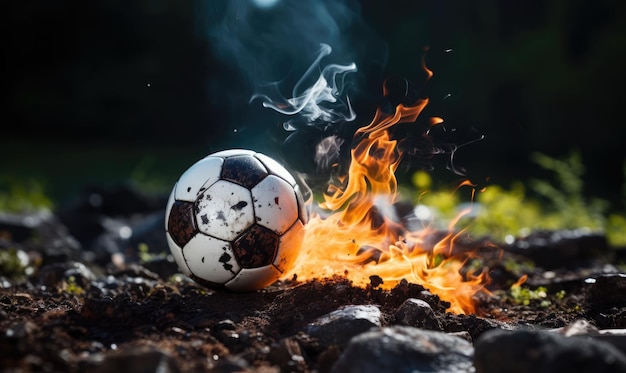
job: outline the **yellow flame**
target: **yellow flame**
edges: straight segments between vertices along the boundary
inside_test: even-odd
[[[423,98],[411,106],[398,105],[393,115],[386,114],[378,110],[370,124],[359,129],[355,135],[356,145],[351,152],[351,161],[347,175],[339,186],[331,185],[319,207],[328,213],[328,217],[315,212],[306,227],[303,249],[293,270],[285,274],[284,279],[296,274],[298,279],[303,281],[344,275],[357,286],[366,286],[371,282],[370,277],[376,275],[383,279],[382,288],[390,289],[403,279],[420,284],[442,299],[451,303],[450,311],[456,313],[472,313],[476,311],[472,297],[483,289],[489,279],[485,272],[478,275],[467,274],[463,276],[461,271],[467,256],[454,255],[452,251],[455,241],[463,232],[453,233],[453,227],[458,221],[453,221],[447,235],[434,244],[430,244],[432,232],[429,228],[414,232],[408,230],[384,214],[385,209],[392,206],[397,196],[397,183],[395,172],[401,160],[401,154],[397,148],[397,141],[390,138],[388,129],[398,123],[414,122],[429,101]]]
[[[428,99],[419,99],[411,106],[397,105],[393,114],[377,110],[370,124],[357,130],[354,139],[355,145],[351,151],[351,161],[347,174],[339,180],[339,185],[330,185],[324,196],[324,200],[313,213],[306,227],[302,251],[293,269],[282,278],[289,278],[296,274],[300,281],[344,276],[352,281],[354,285],[364,287],[371,283],[370,276],[379,276],[383,281],[381,288],[390,289],[404,279],[421,285],[451,304],[449,311],[456,313],[476,313],[474,295],[484,290],[489,278],[485,271],[479,274],[462,273],[463,266],[472,253],[454,253],[455,242],[465,230],[454,233],[454,228],[460,218],[470,211],[463,211],[450,225],[446,236],[433,243],[434,231],[428,228],[417,231],[409,231],[400,223],[392,220],[392,214],[387,214],[386,210],[391,209],[398,196],[398,187],[395,173],[402,157],[395,140],[391,138],[388,130],[397,124],[414,122],[428,103]],[[430,121],[430,127],[441,124],[444,119],[434,116]],[[422,60],[422,66],[429,79],[433,74]],[[475,187],[466,180],[459,187],[465,185]],[[383,95],[387,95],[387,87],[383,85]]]

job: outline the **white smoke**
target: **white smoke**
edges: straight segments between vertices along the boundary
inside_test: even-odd
[[[371,75],[367,69],[380,70],[386,63],[387,49],[386,44],[362,18],[360,3],[356,0],[240,0],[218,1],[196,0],[199,28],[208,39],[213,57],[225,66],[227,74],[214,77],[209,83],[209,89],[213,91],[213,102],[223,102],[223,107],[232,107],[234,116],[243,116],[241,106],[257,99],[276,113],[289,116],[285,122],[285,129],[294,130],[306,125],[313,125],[322,128],[355,119],[352,99],[357,95],[359,80]],[[348,74],[357,71],[357,64],[364,75]],[[232,70],[237,76],[228,75]],[[244,96],[248,102],[240,102]],[[259,121],[258,116],[252,120]]]
[[[301,125],[318,125],[327,126],[339,122],[353,121],[357,117],[351,105],[349,96],[343,92],[346,84],[346,73],[357,72],[356,63],[351,63],[347,65],[329,64],[320,70],[321,60],[332,52],[332,48],[326,44],[322,44],[316,59],[294,86],[292,92],[292,97],[286,98],[280,94],[278,83],[272,83],[265,87],[270,93],[255,93],[250,100],[261,99],[264,107],[273,109],[279,113],[297,117],[287,120],[284,124],[285,130],[290,131],[298,129]],[[311,85],[307,85],[313,78],[315,82]]]
[[[328,170],[335,163],[339,161],[340,155],[340,149],[344,142],[344,140],[340,138],[335,135],[331,135],[323,139],[317,144],[316,149],[314,160],[318,167],[318,169],[324,170]]]

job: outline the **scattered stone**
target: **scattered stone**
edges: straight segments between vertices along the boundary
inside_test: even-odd
[[[567,337],[578,335],[598,334],[598,328],[591,324],[589,321],[580,319],[582,320],[577,320],[572,323],[567,325],[564,327],[551,330],[551,331],[556,332],[563,335]]]
[[[71,281],[84,288],[89,287],[92,281],[96,280],[96,276],[91,269],[90,269],[82,263],[71,261],[72,262],[57,263],[53,263],[45,266],[40,269],[37,275],[37,282],[42,285],[48,288],[53,288],[63,281]]]
[[[592,338],[605,342],[610,344],[622,352],[626,357],[626,329],[606,329],[598,331],[598,335],[594,335]]]
[[[121,253],[133,259],[129,261],[136,261],[137,248],[136,244],[137,240],[146,239],[145,245],[154,243],[155,250],[162,252],[164,247],[167,247],[162,229],[163,225],[159,227],[162,236],[160,240],[152,241],[157,234],[154,228],[159,216],[163,217],[163,208],[167,202],[163,196],[156,197],[144,194],[136,189],[126,185],[109,188],[90,186],[86,187],[76,198],[58,209],[57,213],[60,220],[88,253],[93,261],[100,264],[108,264],[113,254]],[[149,227],[152,231],[148,234],[145,227]],[[135,247],[128,247],[133,243]]]
[[[335,344],[343,347],[353,336],[368,330],[373,327],[381,326],[381,313],[379,307],[372,305],[353,305],[343,307],[326,315],[321,317],[305,327],[305,332],[322,343],[327,344]]]
[[[473,341],[472,337],[469,332],[465,331],[458,331],[460,332],[455,332],[445,333],[451,336],[459,337],[466,340],[471,343],[473,343]]]
[[[289,372],[302,372],[306,371],[306,364],[298,341],[293,338],[284,338],[271,345],[268,360],[279,367],[280,371]]]
[[[137,347],[135,348],[113,351],[102,354],[97,354],[92,356],[81,364],[81,371],[88,371],[94,373],[117,372],[158,373],[179,373],[180,370],[175,360],[168,354],[158,349],[150,347]]]
[[[28,321],[24,322],[20,322],[13,325],[4,331],[4,337],[9,340],[18,340],[26,338],[32,332],[37,329],[37,326],[31,322]]]
[[[606,236],[600,233],[590,231],[587,229],[576,229],[574,230],[536,231],[525,237],[518,239],[511,244],[504,247],[510,252],[528,257],[536,264],[546,269],[552,269],[566,267],[576,267],[582,264],[587,264],[591,260],[600,258],[607,253],[608,243]]]
[[[569,337],[575,336],[580,337],[607,342],[625,354],[626,354],[626,329],[606,329],[600,330],[595,326],[586,320],[580,319],[564,327],[551,330],[553,332]]]
[[[127,238],[122,240],[120,244],[123,250],[127,262],[135,262],[141,260],[141,254],[147,254],[153,258],[160,257],[166,257],[170,252],[164,232],[165,220],[165,210],[159,210],[155,212],[148,214],[141,219],[132,224],[131,235]],[[140,253],[140,247],[148,248],[146,253]]]
[[[216,373],[229,372],[233,373],[244,372],[250,372],[249,364],[246,360],[239,356],[228,355],[224,358],[220,358],[208,371],[210,373]]]
[[[225,319],[218,322],[215,327],[215,330],[219,331],[224,330],[235,330],[237,327],[235,323],[231,320],[229,319]]]
[[[626,306],[626,274],[605,274],[597,277],[593,279],[589,279],[588,298],[595,308],[601,307],[605,308],[616,307],[622,307]]]
[[[312,337],[316,338],[323,344],[334,344],[341,347],[345,346],[350,339],[356,335],[366,331],[373,327],[381,327],[381,313],[379,307],[372,305],[351,305],[343,307],[324,316],[307,325],[304,331]]]
[[[159,256],[152,259],[141,264],[146,268],[146,269],[155,273],[158,274],[161,279],[166,280],[180,272],[177,265],[174,260],[171,254],[166,256]]]
[[[338,359],[341,353],[340,348],[335,345],[332,345],[327,348],[321,353],[319,355],[317,361],[318,367],[320,372],[330,372],[333,366]]]
[[[250,335],[249,331],[242,328],[231,320],[229,318],[218,322],[215,326],[214,336],[222,343],[233,353],[239,353],[247,346],[250,340]]]
[[[27,252],[35,252],[39,254],[43,264],[80,259],[81,249],[80,243],[69,233],[68,229],[54,213],[45,210],[27,213],[14,213],[0,212],[0,235],[12,243]]]
[[[159,280],[159,275],[151,271],[144,266],[132,263],[119,270],[112,271],[112,275],[116,277],[129,278],[141,278],[155,281]]]
[[[418,328],[441,331],[442,327],[434,312],[429,304],[421,299],[409,298],[399,307],[395,314],[395,318],[398,323],[402,325],[418,327]]]
[[[469,342],[461,338],[440,332],[432,331],[406,326],[393,326],[380,328],[360,334],[352,339],[331,370],[334,373],[343,373],[416,372],[473,372],[472,363],[473,347]]]
[[[597,310],[589,314],[593,319],[599,328],[605,329],[626,328],[626,307],[611,307],[607,309]]]
[[[0,357],[10,357],[11,359],[15,359],[15,357],[19,356],[22,351],[27,351],[33,346],[29,346],[29,341],[28,336],[38,329],[36,325],[29,321],[24,322],[19,322],[15,323],[0,333]]]
[[[444,331],[448,333],[467,332],[470,336],[471,340],[475,340],[483,333],[489,330],[496,329],[511,330],[517,328],[514,324],[492,319],[481,317],[474,315],[453,315],[448,313],[440,317],[439,321],[441,322]]]
[[[477,373],[506,372],[570,372],[609,373],[626,372],[626,356],[610,344],[604,342],[583,337],[568,337],[546,331],[528,330],[511,331],[499,330],[490,330],[480,336],[475,345],[474,365]]]
[[[145,193],[130,185],[118,185],[110,187],[104,187],[91,185],[84,187],[82,191],[73,200],[69,201],[63,206],[59,210],[65,213],[78,213],[82,214],[91,213],[95,213],[110,216],[129,216],[135,214],[144,214],[156,211],[161,210],[167,201],[167,196],[153,196]]]

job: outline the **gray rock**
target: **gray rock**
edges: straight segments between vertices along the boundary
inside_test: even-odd
[[[174,359],[168,354],[158,349],[151,347],[136,347],[126,350],[113,351],[103,354],[99,354],[92,356],[86,361],[82,362],[82,371],[88,371],[96,373],[105,372],[114,372],[121,373],[126,372],[149,373],[179,373],[180,370]]]
[[[549,331],[558,333],[567,337],[578,335],[582,335],[597,334],[599,329],[593,325],[588,321],[583,319],[579,319],[561,328],[553,329]]]
[[[333,344],[342,347],[346,345],[351,338],[372,328],[381,326],[381,313],[379,307],[372,305],[348,305],[319,318],[305,327],[305,333],[319,340],[322,344],[329,345]]]
[[[616,348],[620,351],[626,356],[626,329],[615,329],[613,330],[604,330],[600,331],[598,335],[593,335],[592,338],[601,341],[605,342],[611,345]]]
[[[398,308],[395,314],[396,321],[402,325],[418,327],[425,329],[441,331],[442,327],[433,310],[429,304],[422,300],[414,298],[409,298]]]
[[[79,262],[71,261],[72,262],[54,263],[42,267],[38,274],[36,276],[38,283],[47,287],[50,288],[56,287],[61,281],[67,281],[71,279],[81,287],[86,288],[96,279],[96,276],[90,268]]]
[[[527,330],[517,331],[491,330],[480,336],[475,345],[474,365],[477,373],[506,372],[525,372],[542,373],[557,372],[610,373],[626,372],[626,356],[610,344],[597,340],[593,340],[587,337],[566,337],[562,335],[545,331],[533,331]]]
[[[566,267],[570,267],[574,268],[582,264],[586,264],[591,260],[599,258],[607,252],[608,248],[608,241],[604,234],[593,232],[586,229],[576,229],[574,230],[558,230],[536,231],[525,237],[518,239],[513,243],[505,246],[505,249],[516,254],[525,256],[529,258],[538,265],[546,269],[550,269]]]
[[[9,235],[11,242],[9,247],[16,246],[21,248],[27,252],[36,252],[40,254],[43,264],[80,259],[81,251],[81,245],[74,237],[70,235],[67,227],[61,222],[57,216],[48,211],[43,210],[41,211],[26,213],[9,213],[0,211],[0,231],[6,231]]]
[[[594,279],[596,281],[589,281],[590,285],[588,291],[588,297],[590,302],[596,307],[602,307],[606,308],[613,307],[622,307],[626,306],[626,274],[607,274],[599,276]]]
[[[281,372],[289,372],[306,371],[306,365],[299,343],[293,338],[284,338],[271,345],[268,358],[271,362],[279,367]]]
[[[626,329],[606,329],[600,330],[595,326],[586,320],[580,319],[562,328],[554,329],[550,330],[550,331],[569,337],[578,337],[606,342],[619,350],[621,353],[626,355]]]
[[[440,332],[425,330],[407,326],[393,326],[380,328],[359,335],[353,338],[332,368],[331,372],[338,373],[421,372],[473,372],[472,360],[473,348],[469,342],[461,338]]]

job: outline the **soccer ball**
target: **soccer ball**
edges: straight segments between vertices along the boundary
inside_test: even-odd
[[[282,273],[291,269],[299,253],[308,216],[302,193],[293,176],[275,160],[263,154],[248,150],[234,149],[214,153],[198,161],[183,173],[174,186],[166,207],[165,221],[167,242],[179,269],[186,275],[202,285],[213,288],[223,288],[234,291],[252,291],[264,288],[277,280]]]

